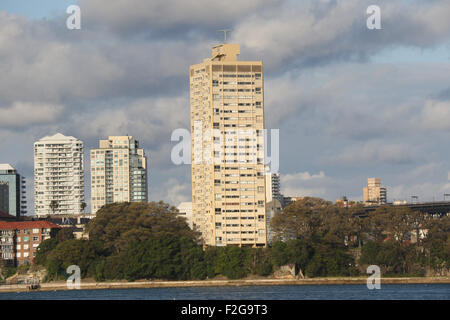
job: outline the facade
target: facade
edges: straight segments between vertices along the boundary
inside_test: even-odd
[[[106,140],[100,140],[99,148],[91,150],[90,154],[91,164],[91,205],[92,213],[95,214],[102,206],[116,202],[148,202],[147,171],[147,158],[143,149],[139,148],[139,142],[130,136],[111,136]]]
[[[266,183],[266,201],[267,203],[273,201],[273,200],[277,200],[281,203],[283,199],[283,196],[280,191],[280,177],[278,173],[269,173],[265,175]]]
[[[32,264],[34,258],[38,247],[41,242],[51,237],[55,236],[60,227],[57,225],[47,221],[36,221],[8,222],[0,221],[0,259],[7,265],[18,266],[26,264]]]
[[[7,213],[14,216],[19,217],[26,214],[27,212],[26,189],[25,178],[20,175],[11,165],[7,164],[0,164],[0,211]]]
[[[84,195],[84,149],[83,142],[73,137],[63,135],[59,133],[53,136],[47,136],[34,143],[34,161],[35,215],[40,216],[45,216],[51,214],[80,214],[82,210],[82,204],[85,200]]]
[[[363,188],[363,204],[367,206],[368,205],[377,205],[386,204],[387,202],[387,191],[386,187],[382,187],[381,184],[381,180],[378,178],[368,178],[368,186]]]
[[[190,66],[190,107],[191,129],[192,191],[193,230],[201,232],[204,246],[222,246],[231,245],[261,247],[267,245],[265,205],[264,124],[264,89],[263,66],[262,61],[238,61],[237,57],[240,53],[240,46],[236,44],[222,44],[212,48],[212,56],[201,63]]]
[[[88,239],[89,237],[88,233],[86,229],[87,225],[96,215],[90,214],[82,214],[78,215],[59,215],[51,216],[45,220],[64,228],[69,228],[73,233],[75,239]]]
[[[266,203],[266,210],[267,230],[267,240],[269,245],[271,245],[273,241],[276,234],[272,229],[270,223],[271,223],[271,219],[278,213],[282,211],[282,206],[280,201],[276,199],[274,199],[271,201]]]
[[[180,213],[179,216],[186,218],[186,221],[190,228],[193,229],[192,212],[192,202],[183,202],[176,208],[178,209]]]

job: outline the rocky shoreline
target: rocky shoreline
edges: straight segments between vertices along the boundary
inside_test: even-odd
[[[366,284],[367,278],[358,277],[360,278],[323,278],[303,279],[299,280],[295,279],[263,279],[241,280],[209,280],[187,281],[147,281],[125,282],[95,282],[91,281],[81,282],[80,289],[84,290],[105,289],[153,288],[188,287],[232,286],[255,286],[288,285],[331,285]],[[68,290],[66,282],[58,281],[59,282],[42,283],[38,289],[30,290],[26,284],[14,285],[0,285],[0,293],[4,292],[47,291]],[[450,277],[424,277],[422,278],[381,278],[381,284],[450,284]]]

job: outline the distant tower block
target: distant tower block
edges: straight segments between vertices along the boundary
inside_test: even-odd
[[[364,205],[377,205],[386,204],[387,200],[387,191],[386,187],[382,187],[381,184],[381,180],[378,178],[368,178],[368,186],[363,188],[363,201]]]

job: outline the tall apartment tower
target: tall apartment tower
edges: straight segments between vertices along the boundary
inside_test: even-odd
[[[280,191],[280,177],[278,173],[269,173],[267,174],[266,175],[266,201],[267,203],[275,199],[276,200],[280,201],[280,204],[283,200],[283,197]]]
[[[20,175],[11,165],[7,164],[0,164],[0,211],[18,217],[27,214],[26,188],[26,184],[25,178]]]
[[[267,246],[265,201],[264,130],[264,92],[263,65],[261,61],[238,61],[237,57],[240,53],[240,46],[236,44],[221,44],[212,48],[212,56],[201,63],[190,66],[190,106],[191,128],[192,192],[193,228],[200,232],[205,246],[223,246],[230,245],[260,247]]]
[[[116,202],[148,202],[147,171],[147,159],[143,148],[139,148],[139,142],[131,136],[109,136],[107,140],[100,140],[99,144],[99,148],[90,150],[91,165],[91,208],[93,215],[104,205]]]
[[[368,178],[368,186],[363,188],[363,201],[364,205],[377,205],[386,204],[387,200],[387,191],[386,187],[382,187],[381,184],[381,180],[378,178]]]
[[[80,214],[82,211],[82,204],[85,200],[84,181],[84,147],[83,142],[71,136],[65,136],[58,133],[52,136],[47,136],[34,143],[34,173],[35,215],[40,216],[45,216],[51,214]]]

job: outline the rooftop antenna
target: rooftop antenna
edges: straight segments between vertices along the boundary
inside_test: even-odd
[[[223,32],[224,34],[224,43],[228,42],[227,41],[227,33],[233,31],[229,29],[224,29],[222,30],[217,30],[217,32]]]

